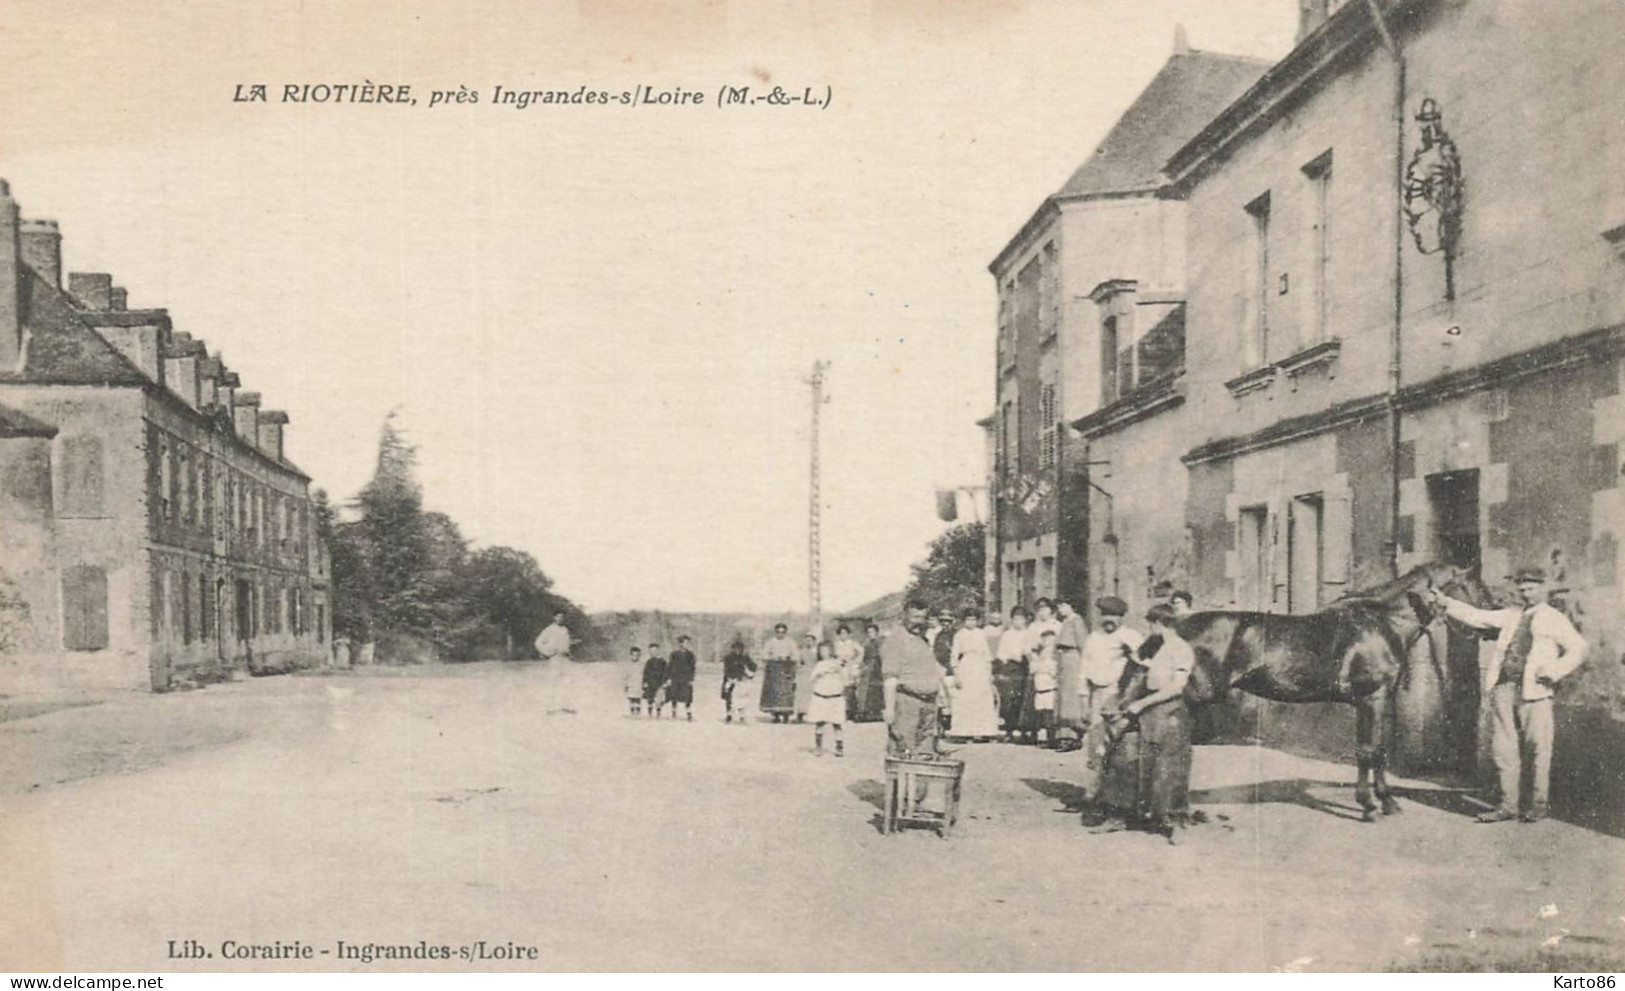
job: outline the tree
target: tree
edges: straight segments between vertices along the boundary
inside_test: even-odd
[[[472,553],[456,522],[444,513],[424,510],[421,489],[416,477],[416,448],[406,440],[392,412],[381,430],[376,472],[354,501],[355,520],[339,522],[324,493],[316,493],[318,532],[327,540],[332,559],[335,632],[361,640],[394,641],[401,655],[436,655],[450,659],[466,659],[500,650],[503,656],[530,655],[532,641],[554,614],[562,612],[584,646],[600,642],[588,618],[569,600],[551,591],[551,582],[531,555],[505,547],[491,547]]]
[[[499,546],[481,549],[467,558],[464,585],[471,607],[492,630],[500,634],[505,657],[514,658],[516,650],[522,648],[528,653],[528,647],[552,617],[559,600],[549,592],[552,583],[529,553]]]
[[[965,608],[984,608],[985,524],[976,522],[959,525],[948,530],[932,542],[927,559],[912,566],[912,578],[906,590],[907,598],[917,598],[933,611],[951,610],[957,613]]]

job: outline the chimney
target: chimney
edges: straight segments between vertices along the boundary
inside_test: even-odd
[[[1299,10],[1299,24],[1295,43],[1300,43],[1328,20],[1330,9],[1330,0],[1298,0]]]
[[[164,382],[169,389],[191,408],[200,409],[199,382],[199,365],[205,353],[203,343],[191,339],[190,335],[183,332],[173,335],[163,350],[165,370]]]
[[[236,434],[242,440],[253,446],[258,446],[258,414],[261,403],[261,398],[258,392],[239,392],[233,398],[233,418]]]
[[[1175,29],[1173,55],[1178,56],[1190,55],[1192,51],[1184,24],[1176,24]]]
[[[111,275],[104,273],[69,273],[68,291],[79,303],[81,307],[88,310],[104,312],[111,310],[111,296],[112,288]]]
[[[238,374],[227,369],[222,358],[221,363],[222,372],[218,381],[218,388],[219,404],[226,412],[234,417],[234,407],[237,390],[240,386],[240,378]]]
[[[284,427],[288,422],[288,415],[282,411],[264,411],[258,414],[259,444],[261,450],[271,457],[279,461],[283,460],[283,435]]]
[[[22,260],[43,279],[57,289],[61,289],[61,237],[56,220],[22,220],[20,231]]]
[[[19,210],[15,201],[11,199],[9,184],[0,178],[0,369],[9,370],[17,367],[22,357],[21,254],[19,231]]]
[[[198,364],[200,380],[200,406],[205,409],[212,409],[220,406],[220,381],[224,374],[223,366],[218,356],[211,357],[205,356]]]

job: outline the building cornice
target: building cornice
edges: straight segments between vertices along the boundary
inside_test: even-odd
[[[1303,90],[1313,86],[1324,74],[1372,51],[1382,41],[1372,16],[1370,1],[1381,7],[1384,18],[1406,17],[1438,0],[1351,0],[1258,79],[1258,81],[1171,156],[1163,170],[1171,178],[1162,195],[1180,199],[1227,156],[1233,147],[1257,129],[1273,123],[1285,109],[1304,96]]]
[[[141,387],[147,395],[158,397],[173,410],[190,419],[205,432],[218,435],[240,452],[248,455],[269,467],[309,483],[311,478],[289,462],[277,460],[244,440],[233,431],[225,430],[222,423],[209,414],[193,408],[166,388],[155,383],[148,383]]]
[[[1131,190],[1101,191],[1088,193],[1058,194],[1048,196],[1017,233],[988,265],[989,272],[1002,279],[1015,259],[1033,247],[1039,232],[1060,217],[1063,206],[1093,202],[1157,198],[1162,186],[1148,186]]]
[[[1465,395],[1489,389],[1503,387],[1540,374],[1614,358],[1625,356],[1625,325],[1601,328],[1463,370],[1448,372],[1398,390],[1392,404],[1401,412],[1423,409]],[[1195,447],[1180,458],[1189,467],[1285,444],[1355,423],[1383,413],[1390,406],[1387,392],[1353,399],[1313,413],[1276,422],[1245,435],[1217,439]]]
[[[1181,405],[1185,402],[1186,397],[1181,385],[1182,371],[1146,384],[1117,400],[1073,422],[1072,427],[1087,439],[1092,440]]]

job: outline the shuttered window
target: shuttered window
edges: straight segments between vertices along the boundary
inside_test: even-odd
[[[81,565],[65,569],[62,580],[63,622],[63,649],[79,651],[103,650],[109,646],[108,591],[106,572],[100,567]]]
[[[98,437],[81,436],[64,438],[61,447],[62,463],[60,516],[100,516],[104,510],[104,470],[102,441]]]

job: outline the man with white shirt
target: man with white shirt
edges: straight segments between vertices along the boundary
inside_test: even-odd
[[[1121,677],[1127,662],[1133,659],[1144,638],[1139,632],[1122,624],[1129,607],[1118,596],[1104,596],[1095,602],[1099,618],[1098,628],[1087,634],[1081,650],[1082,677],[1078,685],[1078,693],[1083,699],[1083,716],[1086,726],[1093,726],[1099,722],[1102,712],[1115,706]]]
[[[572,638],[568,628],[564,625],[565,615],[561,612],[555,614],[552,623],[539,634],[534,644],[547,669],[547,680],[553,696],[552,703],[549,713],[575,714],[569,666],[571,662],[569,654],[572,644]]]
[[[1589,645],[1564,614],[1549,604],[1545,571],[1537,566],[1520,569],[1513,578],[1522,606],[1496,610],[1480,609],[1432,590],[1435,603],[1457,622],[1498,633],[1493,659],[1483,673],[1482,689],[1491,698],[1491,749],[1499,775],[1500,799],[1497,808],[1478,816],[1478,822],[1495,823],[1518,819],[1523,755],[1528,753],[1532,766],[1530,805],[1521,818],[1526,822],[1537,822],[1548,813],[1550,767],[1554,735],[1552,688],[1585,661]]]

